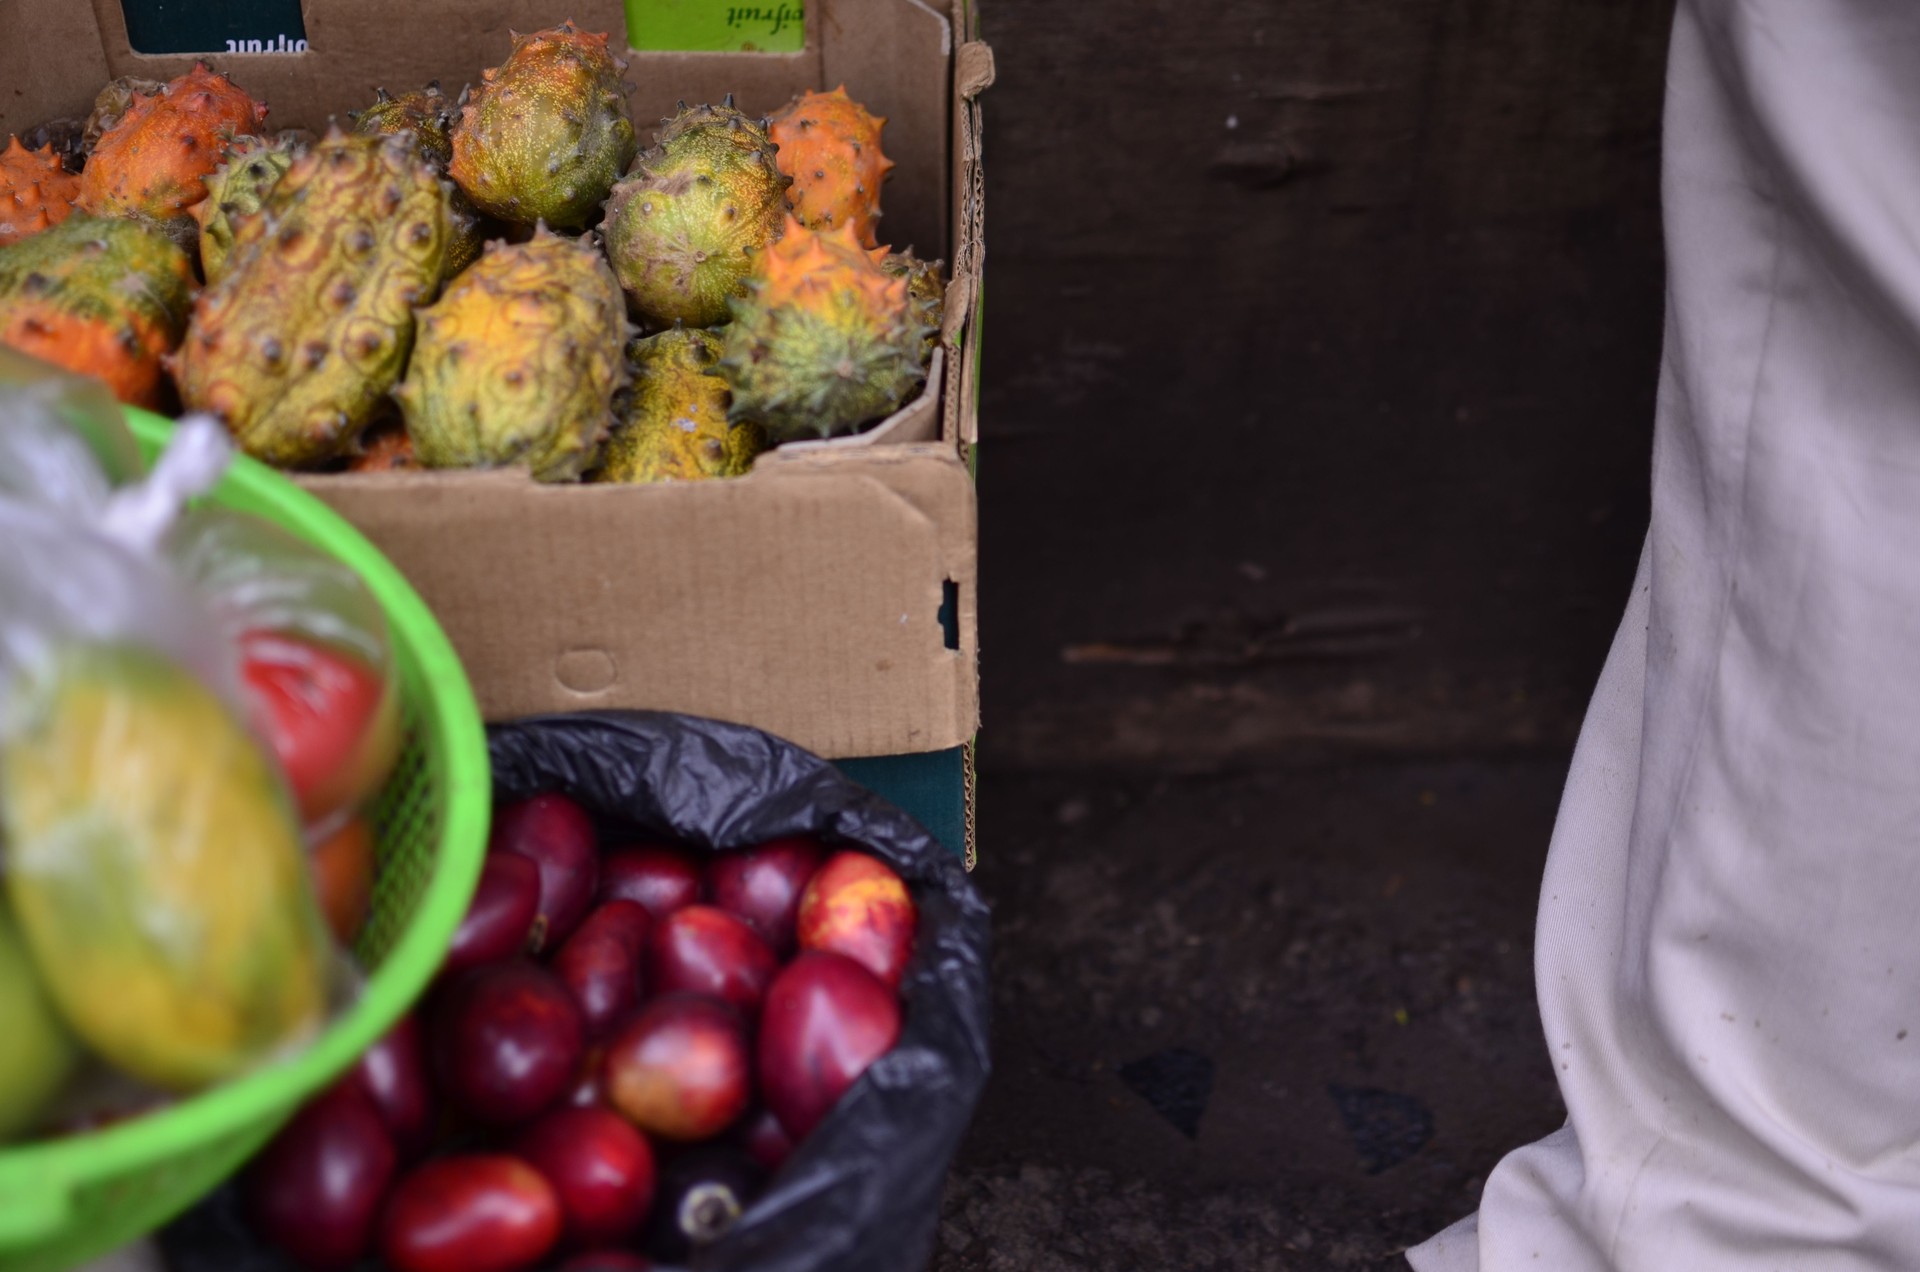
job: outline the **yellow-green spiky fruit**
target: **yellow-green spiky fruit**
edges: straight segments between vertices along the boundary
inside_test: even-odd
[[[586,226],[635,152],[636,142],[620,78],[626,66],[607,49],[607,35],[583,32],[571,23],[516,38],[505,63],[483,72],[483,82],[469,94],[453,133],[450,176],[480,210],[511,224],[576,229]]]
[[[314,467],[347,453],[399,377],[414,337],[414,307],[435,295],[450,237],[444,185],[407,139],[347,134],[335,128],[287,171],[257,214],[240,222],[222,280],[203,291],[195,305],[187,338],[171,365],[186,406],[221,416],[247,453],[285,467]]]
[[[928,328],[913,315],[907,278],[891,278],[859,243],[853,225],[826,232],[812,232],[789,218],[782,239],[758,258],[746,298],[734,301],[719,368],[732,390],[731,418],[759,421],[777,441],[850,432],[897,409],[926,376],[921,354]]]
[[[637,159],[632,174],[615,187],[608,204],[604,231],[608,255],[635,311],[651,326],[712,326],[727,319],[729,299],[742,295],[756,255],[780,236],[788,178],[781,174],[764,128],[732,107],[730,97],[725,105],[691,107],[665,123],[659,143]]]
[[[418,461],[428,467],[492,467],[525,463],[543,481],[573,480],[592,464],[612,422],[612,398],[627,378],[622,352],[628,328],[619,288],[599,251],[590,244],[540,230],[525,244],[490,243],[479,260],[454,281],[439,302],[421,313],[419,337],[405,383],[396,391]]]
[[[104,134],[112,129],[140,99],[158,97],[168,88],[165,82],[124,75],[112,80],[100,90],[83,125],[82,144],[85,151],[90,152]]]
[[[915,256],[911,248],[901,252],[891,252],[884,248],[876,248],[870,254],[890,277],[905,278],[908,283],[909,302],[914,320],[928,329],[922,351],[923,361],[929,357],[938,339],[944,316],[945,286],[942,261],[924,261]]]
[[[153,409],[163,405],[163,355],[177,347],[185,329],[194,286],[190,258],[159,229],[144,221],[74,213],[59,224],[0,249],[0,343],[74,372],[101,378],[122,402]]]
[[[376,88],[374,105],[348,114],[355,131],[374,136],[389,136],[404,132],[413,132],[424,157],[438,169],[444,171],[452,160],[452,132],[457,113],[455,104],[441,89],[437,80],[423,88],[395,96],[383,88]]]
[[[452,131],[457,115],[456,107],[434,80],[421,89],[394,96],[382,88],[376,89],[376,104],[348,115],[356,132],[378,137],[406,133],[412,135],[422,155],[440,174],[446,175],[452,159]],[[449,208],[452,235],[442,278],[450,279],[478,258],[486,236],[482,216],[465,194],[456,186],[450,191]]]
[[[238,222],[258,212],[271,191],[292,164],[301,148],[291,141],[254,139],[241,143],[222,166],[207,178],[207,196],[191,210],[199,226],[199,248],[203,275],[208,283],[216,282],[223,274]]]
[[[627,354],[635,380],[593,480],[636,483],[732,477],[748,472],[755,456],[767,448],[765,432],[755,423],[729,421],[730,395],[725,382],[714,373],[723,348],[720,338],[710,331],[676,328],[630,344]]]

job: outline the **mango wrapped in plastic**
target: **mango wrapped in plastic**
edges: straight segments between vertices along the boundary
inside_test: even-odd
[[[300,821],[285,772],[254,731],[241,654],[211,595],[172,561],[166,547],[185,503],[217,480],[231,452],[223,431],[211,421],[186,421],[151,473],[137,478],[124,461],[137,455],[115,414],[89,414],[84,392],[0,369],[0,571],[0,1086],[0,1138],[39,1131],[75,1112],[61,1097],[87,1052],[123,1076],[164,1092],[183,1093],[231,1078],[311,1040],[326,1017],[340,965],[314,893]]]

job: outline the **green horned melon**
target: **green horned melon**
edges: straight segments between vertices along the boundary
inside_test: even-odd
[[[603,230],[609,259],[636,312],[654,327],[708,327],[726,320],[729,300],[743,294],[756,257],[780,236],[789,179],[779,171],[765,127],[733,108],[729,97],[727,105],[688,108],[664,125],[657,144],[637,159],[632,173],[612,190]]]
[[[915,315],[907,277],[892,277],[860,244],[851,224],[829,232],[811,232],[789,217],[783,238],[758,260],[747,298],[733,301],[734,320],[726,329],[720,371],[732,391],[731,418],[759,422],[777,442],[849,432],[895,411],[924,380],[927,325]]]
[[[870,253],[890,277],[907,279],[909,306],[914,320],[924,326],[927,331],[921,354],[923,361],[930,358],[933,348],[938,341],[944,317],[945,287],[942,261],[925,261],[915,256],[911,248],[901,252],[889,252],[883,248]]]
[[[412,135],[422,157],[444,177],[452,160],[452,127],[457,116],[455,105],[434,80],[424,88],[396,96],[377,88],[375,105],[348,114],[355,131],[370,136]],[[487,233],[482,216],[456,184],[448,190],[451,237],[443,272],[443,281],[461,272],[479,256]]]
[[[232,1077],[315,1032],[325,1014],[331,948],[309,881],[303,844],[279,771],[263,748],[222,702],[185,669],[153,652],[126,646],[74,646],[59,654],[23,693],[15,734],[0,746],[0,826],[9,849],[6,891],[32,959],[62,1017],[97,1054],[133,1076],[170,1091],[188,1091]]]
[[[483,71],[483,82],[467,96],[452,136],[449,175],[480,210],[512,224],[530,227],[540,222],[565,230],[585,227],[636,150],[635,134],[627,110],[621,76],[626,66],[607,49],[607,35],[584,32],[569,22],[558,27],[515,37],[510,55],[501,66]]]
[[[223,277],[198,295],[186,339],[171,365],[186,407],[219,415],[247,453],[281,467],[316,467],[348,453],[402,372],[414,335],[414,306],[431,299],[438,287],[450,240],[447,194],[437,176],[405,136],[377,138],[334,130],[292,165],[255,215],[241,220]]]
[[[676,328],[633,343],[627,351],[635,381],[607,446],[595,481],[630,483],[703,479],[744,475],[767,443],[763,429],[751,422],[729,422],[730,393],[714,371],[722,352],[721,338],[708,331]]]
[[[231,154],[225,163],[206,179],[207,197],[191,210],[199,226],[199,249],[203,274],[209,283],[217,282],[224,272],[227,257],[233,246],[237,222],[258,212],[269,194],[298,156],[300,148],[294,141],[250,138]]]
[[[419,337],[405,383],[396,390],[417,459],[428,467],[491,467],[527,463],[540,481],[573,480],[592,464],[611,423],[611,401],[627,378],[622,352],[628,328],[620,290],[598,250],[589,244],[542,231],[525,244],[492,243],[435,305],[421,312]]]

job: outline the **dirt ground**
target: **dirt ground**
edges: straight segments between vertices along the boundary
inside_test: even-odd
[[[1643,531],[1661,311],[1657,133],[1669,5],[1449,0],[1272,5],[1255,0],[1118,0],[1103,6],[992,0],[984,15],[1001,74],[988,99],[989,297],[982,458],[984,724],[978,879],[997,907],[996,1074],[947,1196],[937,1272],[1404,1269],[1401,1250],[1471,1210],[1493,1163],[1564,1120],[1532,997],[1531,932],[1538,882],[1573,737],[1622,605]]]
[[[1554,1130],[1564,1119],[1533,1005],[1530,941],[1537,878],[1563,775],[1561,761],[1377,764],[1217,778],[1113,780],[1096,777],[996,778],[983,791],[987,840],[1005,851],[981,876],[996,907],[996,1076],[947,1197],[940,1272],[1079,1272],[1093,1269],[1278,1270],[1399,1268],[1398,1251],[1472,1209],[1485,1173],[1506,1149]]]

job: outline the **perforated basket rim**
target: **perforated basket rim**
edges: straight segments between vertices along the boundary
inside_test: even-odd
[[[79,1189],[166,1165],[227,1137],[277,1124],[336,1078],[402,1017],[429,984],[478,883],[490,817],[490,773],[484,726],[469,681],[449,641],[423,600],[381,552],[326,505],[260,462],[238,455],[211,498],[216,503],[235,501],[334,553],[363,576],[387,613],[396,650],[406,649],[424,692],[414,706],[422,748],[438,757],[444,788],[437,797],[445,809],[430,877],[410,924],[355,1000],[314,1042],[294,1056],[150,1114],[102,1130],[0,1150],[0,1193],[10,1214],[7,1226],[30,1249],[67,1236],[69,1203]],[[149,453],[163,445],[173,423],[161,417],[129,407],[125,413],[136,437]],[[9,1246],[0,1240],[0,1266]],[[27,1209],[42,1211],[36,1224]]]

